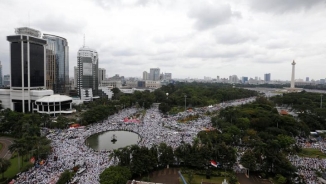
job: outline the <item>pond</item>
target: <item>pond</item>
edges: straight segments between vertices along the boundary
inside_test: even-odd
[[[92,135],[86,139],[85,144],[93,149],[98,151],[103,150],[112,150],[125,147],[130,145],[137,144],[141,139],[141,138],[137,133],[126,131],[105,131],[107,132],[103,132]],[[115,140],[117,141],[112,141],[113,138],[117,139]]]

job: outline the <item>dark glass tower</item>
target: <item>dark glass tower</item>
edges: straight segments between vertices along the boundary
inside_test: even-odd
[[[51,89],[57,94],[68,94],[69,84],[69,56],[68,54],[69,50],[68,43],[66,39],[58,36],[47,34],[43,34],[43,39],[47,40],[48,43],[46,47],[46,61],[47,65],[46,72],[46,83],[47,89]]]
[[[14,110],[19,111],[25,112],[25,109],[31,112],[31,105],[32,103],[30,98],[25,97],[25,93],[29,93],[30,89],[38,89],[40,88],[45,89],[45,46],[47,43],[47,41],[41,38],[41,32],[30,28],[25,27],[21,28],[16,28],[16,35],[8,36],[7,35],[7,39],[10,43],[11,62],[11,90],[22,90],[22,99],[12,99],[12,102],[14,102]]]

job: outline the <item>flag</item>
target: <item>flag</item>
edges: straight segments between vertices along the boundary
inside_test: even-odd
[[[215,167],[217,167],[217,163],[213,160],[211,160],[211,165]]]

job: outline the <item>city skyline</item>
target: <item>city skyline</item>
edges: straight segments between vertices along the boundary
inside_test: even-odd
[[[69,77],[73,76],[73,67],[77,65],[77,52],[83,45],[85,35],[85,45],[98,51],[99,57],[99,67],[106,69],[107,76],[119,75],[129,77],[140,77],[143,71],[149,68],[160,68],[162,73],[169,72],[173,73],[173,78],[203,78],[204,76],[225,78],[232,75],[263,78],[265,72],[273,75],[272,80],[291,80],[290,62],[296,60],[296,79],[308,77],[315,80],[325,79],[324,65],[326,43],[321,39],[325,34],[326,26],[323,19],[326,15],[324,0],[301,1],[276,1],[268,0],[263,2],[256,0],[232,0],[225,3],[221,1],[204,0],[199,2],[195,1],[177,0],[153,1],[143,0],[123,1],[113,0],[109,1],[95,0],[72,1],[69,5],[63,1],[48,2],[38,1],[21,1],[15,0],[7,2],[1,2],[2,9],[0,13],[1,17],[11,17],[11,21],[4,21],[0,27],[0,57],[3,67],[3,75],[9,74],[10,50],[5,36],[12,34],[15,28],[27,26],[39,30],[43,33],[49,33],[62,36],[69,42]],[[77,3],[78,6],[70,6]]]

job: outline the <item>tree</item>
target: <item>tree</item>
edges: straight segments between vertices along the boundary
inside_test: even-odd
[[[17,152],[22,158],[22,167],[23,165],[23,155],[27,154],[28,152],[27,144],[25,143],[27,143],[25,139],[16,139],[13,144],[9,146],[9,149],[11,153]]]
[[[279,174],[278,174],[274,177],[276,178],[278,183],[283,184],[285,184],[287,181],[287,179],[283,176]]]
[[[160,143],[159,147],[158,145],[159,159],[159,163],[160,165],[165,167],[166,166],[169,164],[172,164],[174,160],[173,150],[171,146],[167,146],[166,143]]]
[[[188,171],[187,176],[188,182],[189,184],[193,184],[193,182],[194,176],[193,171]]]
[[[243,154],[243,156],[241,158],[240,162],[244,167],[248,168],[253,171],[255,171],[256,170],[257,160],[253,152],[254,151],[248,150]]]
[[[103,171],[100,175],[100,184],[124,184],[131,178],[131,174],[130,170],[126,167],[122,166],[111,166]]]
[[[163,102],[161,104],[160,102],[159,109],[162,113],[166,114],[171,108],[167,103]]]
[[[2,174],[2,178],[4,178],[4,172],[10,167],[11,163],[10,161],[4,158],[0,158],[0,173]]]
[[[65,184],[70,181],[72,177],[72,173],[68,170],[65,170],[60,176],[60,177],[56,184]]]
[[[113,88],[111,91],[113,92],[113,96],[112,99],[117,100],[119,100],[121,93],[120,89],[118,88]]]
[[[231,175],[229,180],[230,184],[236,184],[238,182],[237,177],[233,174]]]

